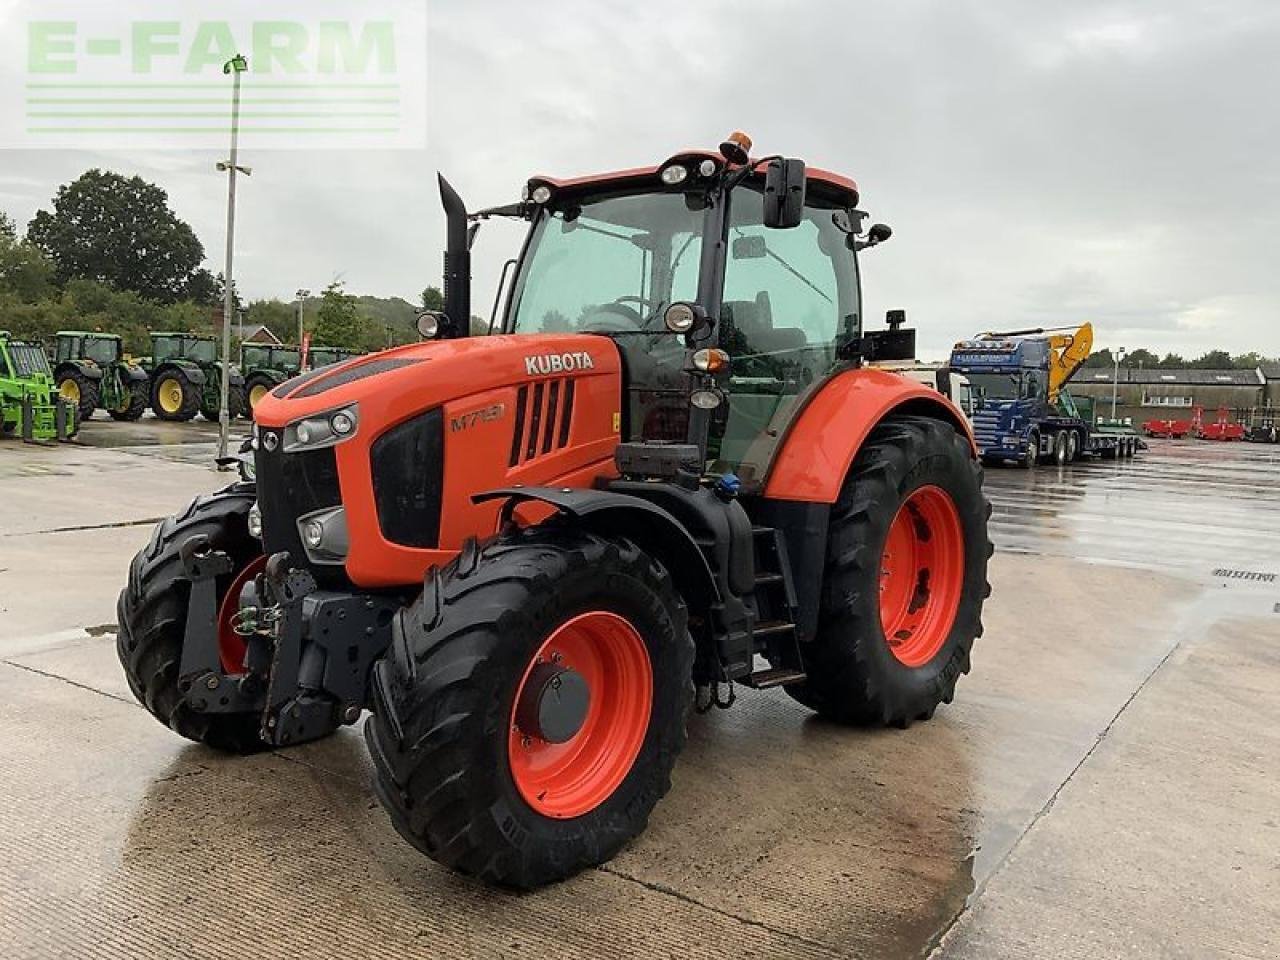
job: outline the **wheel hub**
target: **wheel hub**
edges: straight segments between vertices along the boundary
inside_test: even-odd
[[[524,734],[554,744],[567,743],[580,731],[587,718],[590,702],[590,691],[585,679],[573,669],[554,663],[541,663],[534,667],[525,683],[516,711],[516,724]]]

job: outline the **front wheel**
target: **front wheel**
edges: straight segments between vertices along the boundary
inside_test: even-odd
[[[685,718],[692,699],[693,644],[687,628],[687,611],[666,569],[630,541],[607,539],[565,528],[547,527],[506,535],[480,548],[470,545],[449,567],[429,575],[423,595],[395,618],[389,652],[375,670],[373,717],[364,728],[376,769],[376,790],[398,832],[432,859],[489,882],[523,889],[557,881],[609,859],[645,828],[651,810],[670,787],[670,772],[685,740]]]
[[[149,401],[149,386],[146,380],[128,382],[124,384],[119,405],[108,412],[114,420],[130,422],[140,419],[147,408]]]
[[[232,628],[231,621],[239,591],[251,574],[262,568],[261,546],[248,534],[247,515],[255,497],[251,486],[237,484],[218,493],[194,500],[183,514],[164,520],[156,529],[148,546],[137,554],[130,565],[127,585],[121,592],[117,606],[119,629],[116,649],[130,687],[136,698],[156,719],[184,737],[230,753],[251,753],[267,748],[259,736],[260,719],[258,713],[198,714],[187,706],[178,684],[190,588],[179,554],[181,545],[195,535],[207,536],[213,549],[226,551],[236,566],[232,573],[217,582],[219,646],[225,672],[243,672],[235,657],[244,658],[243,641]]]
[[[981,610],[990,591],[985,574],[992,549],[986,529],[991,507],[982,492],[982,471],[967,442],[950,424],[926,418],[897,416],[876,427],[860,451],[832,513],[817,636],[805,653],[807,680],[785,688],[792,696],[830,720],[852,724],[904,725],[931,717],[939,702],[951,702],[958,677],[969,670],[971,645],[981,633]]]
[[[191,420],[198,411],[200,402],[199,390],[183,370],[174,368],[160,372],[153,384],[151,394],[151,404],[153,412],[159,419],[174,422]]]
[[[1033,469],[1037,466],[1039,459],[1039,449],[1040,441],[1039,434],[1033,430],[1028,439],[1027,449],[1022,462],[1022,466],[1027,469]]]

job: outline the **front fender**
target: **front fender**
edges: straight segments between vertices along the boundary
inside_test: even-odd
[[[881,421],[894,414],[932,417],[952,424],[968,441],[975,458],[978,453],[969,423],[957,406],[937,391],[895,373],[869,368],[860,368],[839,373],[821,385],[793,421],[778,450],[766,480],[764,494],[767,498],[820,503],[834,503],[856,456],[866,438]]]
[[[474,503],[505,499],[500,525],[505,525],[518,505],[525,502],[542,503],[571,518],[583,528],[603,536],[625,536],[663,563],[670,572],[677,586],[692,610],[702,612],[720,601],[720,592],[706,558],[686,528],[667,510],[640,498],[610,491],[588,489],[517,487],[484,492],[471,496]]]
[[[140,364],[120,364],[120,372],[122,380],[129,383],[146,381],[150,378],[147,372]]]

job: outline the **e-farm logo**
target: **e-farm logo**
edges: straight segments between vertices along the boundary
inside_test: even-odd
[[[231,0],[217,4],[178,4],[149,0],[50,4],[25,0],[2,16],[8,46],[21,36],[26,50],[0,64],[0,145],[15,147],[224,149],[233,124],[233,87],[239,79],[239,109],[234,122],[242,147],[290,149],[341,148],[420,148],[425,146],[426,59],[426,0],[310,0]],[[229,66],[240,55],[248,70]]]

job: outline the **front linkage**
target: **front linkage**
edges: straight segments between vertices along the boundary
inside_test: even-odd
[[[340,725],[356,723],[368,701],[367,680],[372,664],[382,656],[391,639],[390,623],[400,605],[397,599],[320,590],[311,573],[293,566],[287,553],[272,554],[261,573],[243,586],[233,624],[237,633],[245,639],[244,673],[225,673],[219,646],[217,579],[231,575],[235,565],[227,553],[212,549],[206,536],[196,536],[183,543],[179,555],[192,588],[179,670],[179,689],[186,706],[196,714],[260,714],[262,741],[278,747],[321,738]]]

